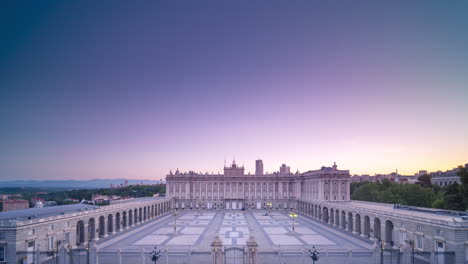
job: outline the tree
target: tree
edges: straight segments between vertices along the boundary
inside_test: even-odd
[[[431,175],[425,174],[426,175],[422,175],[418,177],[418,181],[421,186],[426,187],[430,187],[432,186],[431,179]]]
[[[460,185],[456,183],[450,185],[445,188],[445,193],[444,198],[446,202],[447,206],[447,209],[452,210],[461,210],[459,211],[465,210],[465,198],[460,190]]]
[[[463,209],[468,209],[468,169],[466,165],[464,166],[466,167],[460,166],[457,172],[457,174],[460,178],[461,184],[458,189],[461,196],[464,197],[463,201],[464,199],[465,208]]]
[[[447,205],[446,201],[442,198],[443,199],[438,199],[433,202],[432,205],[433,208],[443,209],[447,209]]]
[[[361,185],[355,189],[351,196],[352,196],[352,199],[357,200],[379,202],[378,198],[379,194],[378,188],[376,183],[370,182],[365,182],[367,183]]]

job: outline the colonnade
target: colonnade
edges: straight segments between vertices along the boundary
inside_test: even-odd
[[[377,242],[383,242],[385,247],[392,247],[395,245],[394,238],[394,225],[392,219],[385,219],[382,217],[365,212],[361,212],[354,209],[346,209],[338,203],[336,207],[330,203],[324,204],[305,201],[298,201],[298,212],[302,213],[307,216],[318,220],[330,225],[335,226],[343,230]]]
[[[135,207],[115,209],[115,211],[105,212],[88,217],[85,219],[79,220],[76,224],[76,246],[80,246],[85,244],[91,240],[97,240],[138,225],[166,214],[172,210],[171,201],[164,200],[166,201],[155,201],[154,204],[146,204],[139,206],[137,202]]]

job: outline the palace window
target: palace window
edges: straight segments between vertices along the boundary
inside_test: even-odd
[[[6,236],[5,237],[5,232],[1,231],[0,234],[0,240],[5,240]]]
[[[406,233],[407,235],[406,231],[400,231],[399,242],[400,240],[400,245],[403,245],[405,243],[406,237]]]
[[[48,238],[48,249],[50,250],[54,249],[54,247],[55,237],[52,236]]]
[[[416,238],[416,248],[419,249],[423,249],[423,236],[419,235],[417,235]]]

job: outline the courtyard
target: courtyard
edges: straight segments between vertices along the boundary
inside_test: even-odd
[[[211,247],[210,245],[217,233],[226,249],[232,248],[243,249],[249,237],[252,233],[259,245],[259,263],[269,262],[278,263],[284,263],[279,259],[296,259],[302,261],[307,261],[306,252],[313,246],[325,257],[339,255],[347,259],[352,251],[356,259],[361,253],[361,258],[370,259],[370,252],[371,244],[360,239],[351,236],[300,215],[294,221],[294,231],[293,227],[293,221],[288,215],[288,211],[273,211],[269,214],[265,211],[180,211],[173,215],[169,215],[159,220],[147,223],[137,228],[128,231],[98,244],[101,263],[114,263],[117,251],[123,264],[135,258],[141,259],[149,263],[149,254],[155,246],[161,251],[163,256],[162,260],[171,263],[202,263],[210,258]],[[225,261],[229,263],[241,263],[242,253],[237,255],[237,261]],[[236,258],[235,253],[232,258]]]

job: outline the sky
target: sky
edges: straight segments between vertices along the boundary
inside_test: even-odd
[[[43,180],[108,178],[161,179],[171,170],[206,172],[222,172],[225,160],[244,164],[246,171],[255,172],[255,159],[263,159],[265,171],[274,172],[285,162],[294,171],[306,171],[337,163],[339,169],[349,169],[352,174],[399,173],[412,174],[420,170],[447,170],[468,162],[468,2],[463,1],[313,1],[175,1],[9,1],[0,3],[0,180]]]

